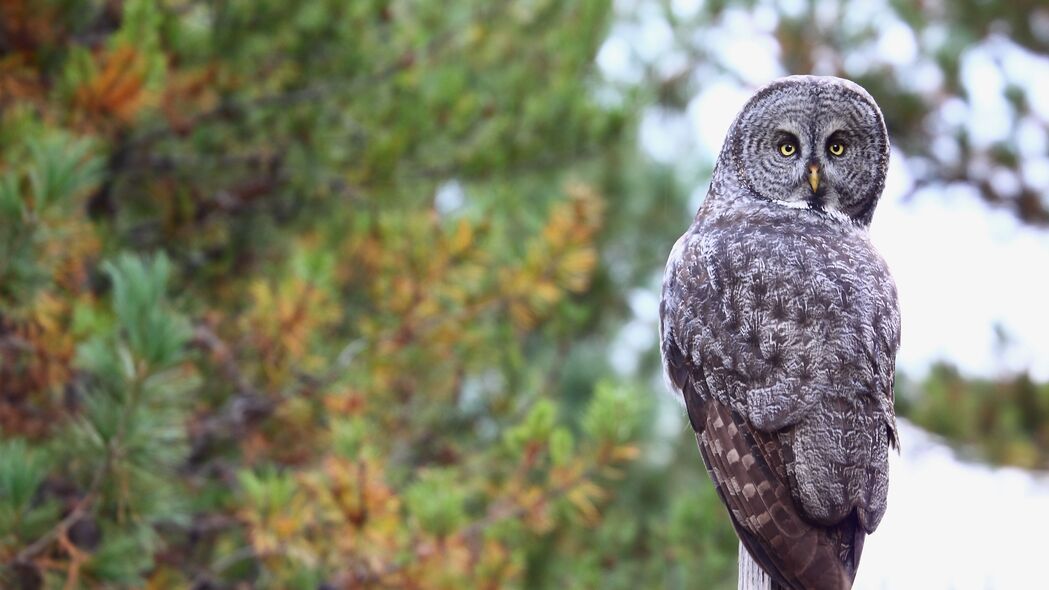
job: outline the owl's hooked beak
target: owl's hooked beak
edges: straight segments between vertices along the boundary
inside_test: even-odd
[[[820,180],[819,175],[819,168],[818,164],[809,164],[809,170],[808,181],[813,193],[817,192]]]

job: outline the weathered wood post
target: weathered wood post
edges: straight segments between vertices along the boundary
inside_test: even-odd
[[[749,553],[741,542],[738,551],[738,590],[771,590],[771,581],[769,577],[751,557]]]

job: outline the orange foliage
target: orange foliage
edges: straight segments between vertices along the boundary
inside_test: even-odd
[[[100,68],[94,76],[76,89],[73,106],[86,117],[84,124],[89,128],[95,125],[123,125],[132,122],[142,107],[146,104],[147,94],[144,86],[145,64],[144,59],[135,48],[128,46],[121,46],[97,56]]]
[[[14,104],[23,101],[35,104],[43,101],[48,90],[41,81],[38,72],[28,62],[28,56],[21,53],[13,53],[0,58],[0,107]]]
[[[54,43],[62,33],[56,29],[56,20],[57,8],[50,3],[37,0],[0,0],[0,18],[3,22],[6,43],[18,52],[30,53],[40,46]]]
[[[517,327],[523,329],[530,328],[569,292],[577,293],[586,289],[597,262],[597,254],[592,238],[600,228],[603,214],[603,202],[598,194],[588,185],[576,183],[567,186],[568,200],[554,207],[541,234],[528,243],[525,258],[521,266],[504,269],[500,274],[503,293],[507,297],[511,317]]]
[[[304,370],[318,363],[321,359],[310,357],[309,352],[310,339],[340,316],[334,301],[322,290],[303,278],[291,277],[277,284],[266,281],[256,281],[249,288],[251,306],[245,315],[240,318],[239,327],[250,338],[252,346],[261,356],[264,381],[269,384],[280,385],[285,383],[293,367]]]
[[[49,228],[51,237],[42,243],[40,265],[50,270],[48,280],[52,287],[36,293],[27,309],[21,310],[9,308],[6,315],[0,313],[0,430],[6,433],[18,433],[32,437],[41,436],[56,424],[62,401],[60,393],[72,376],[72,362],[77,341],[71,329],[75,306],[92,298],[87,291],[88,270],[100,247],[99,241],[84,220],[66,219]]]
[[[217,104],[218,96],[215,90],[218,69],[213,66],[189,71],[179,70],[173,72],[160,99],[160,109],[170,126],[176,133],[185,134],[191,129],[194,118],[200,113],[207,112]]]
[[[17,433],[31,437],[42,436],[54,425],[60,408],[59,388],[69,381],[75,342],[68,328],[70,312],[59,299],[45,293],[38,297],[29,317],[16,320],[0,317],[0,431],[9,434]]]
[[[229,494],[227,472],[246,474],[234,491],[250,498],[202,500],[234,534],[213,533],[216,547],[184,552],[219,555],[213,574],[223,578],[243,556],[279,587],[296,571],[316,570],[339,588],[496,589],[522,577],[526,554],[497,527],[504,525],[534,536],[552,533],[566,517],[596,524],[607,493],[593,480],[615,475],[614,466],[637,455],[629,449],[565,451],[553,460],[546,435],[526,442],[522,458],[501,448],[472,448],[427,422],[461,394],[465,380],[493,367],[492,357],[518,346],[548,319],[559,320],[571,297],[588,289],[598,261],[595,239],[603,221],[603,199],[591,185],[568,183],[529,236],[510,219],[510,236],[491,230],[502,218],[484,213],[450,220],[434,211],[392,206],[362,207],[348,228],[336,225],[334,262],[325,267],[327,245],[313,234],[293,238],[289,267],[270,272],[261,265],[285,256],[288,241],[275,241],[272,252],[244,252],[230,246],[238,214],[250,204],[270,205],[277,189],[299,190],[276,165],[263,176],[240,171],[214,175],[214,184],[186,181],[213,151],[195,155],[193,142],[177,138],[210,121],[226,85],[251,87],[250,73],[227,72],[221,55],[180,63],[177,51],[151,54],[140,46],[68,40],[49,4],[29,0],[0,0],[0,13],[14,53],[0,58],[0,107],[16,99],[44,123],[75,127],[74,135],[95,135],[111,158],[103,173],[114,203],[101,220],[85,221],[80,194],[61,220],[49,220],[34,262],[47,270],[46,286],[33,293],[17,316],[0,314],[0,430],[40,437],[62,416],[78,416],[78,411],[60,412],[63,402],[76,403],[73,351],[98,325],[77,331],[75,324],[97,322],[89,278],[103,248],[97,235],[113,232],[114,248],[165,248],[183,262],[186,310],[197,319],[195,344],[212,354],[199,361],[211,364],[188,426],[191,441],[223,448],[199,454],[222,475],[209,483]],[[453,473],[458,515],[433,528],[400,487],[415,485],[420,465]],[[381,177],[409,145],[401,132],[371,137],[360,159],[339,172],[344,179]],[[33,558],[41,570],[65,571],[70,585],[95,581],[65,530]],[[185,569],[165,555],[141,572],[155,588],[189,586],[199,563]],[[211,281],[191,276],[212,253],[251,256],[231,265],[244,274]],[[39,47],[58,43],[77,49],[69,69],[41,74]],[[94,3],[102,38],[125,7],[121,2]],[[360,348],[352,363],[332,362],[334,338],[352,338]],[[283,156],[289,142],[264,139],[249,152]],[[265,418],[241,417],[237,404],[257,402]],[[121,498],[115,519],[123,524],[135,519]],[[113,484],[128,496],[132,483],[113,474]],[[202,470],[194,472],[190,489],[213,475]],[[236,205],[206,201],[215,189]],[[254,465],[280,465],[255,477]],[[91,509],[100,522],[107,509],[100,503]],[[80,487],[81,498],[105,493]],[[134,197],[119,196],[123,185],[131,185]],[[152,73],[167,69],[159,82]]]

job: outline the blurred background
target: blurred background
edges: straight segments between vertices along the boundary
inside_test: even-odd
[[[381,0],[2,0],[0,18],[0,588],[735,588],[736,538],[706,476],[683,411],[663,389],[656,346],[658,291],[667,254],[705,195],[711,167],[733,116],[755,89],[779,75],[809,73],[845,76],[867,87],[885,113],[894,148],[888,186],[874,218],[872,236],[897,276],[904,322],[896,396],[904,451],[893,459],[888,515],[867,543],[856,588],[1026,588],[1043,586],[1043,534],[1049,521],[1049,152],[1049,7],[1037,0],[837,1]]]

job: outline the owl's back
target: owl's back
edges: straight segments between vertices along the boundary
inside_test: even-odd
[[[705,205],[679,251],[681,260],[666,286],[682,285],[688,294],[679,338],[702,365],[710,395],[760,424],[763,412],[780,412],[777,396],[802,395],[812,404],[795,423],[774,432],[790,451],[786,466],[792,494],[808,519],[827,524],[840,521],[855,507],[864,529],[873,531],[884,512],[887,487],[887,448],[895,434],[891,397],[893,362],[899,336],[899,318],[894,284],[883,261],[871,245],[865,231],[815,211],[791,209],[754,200],[715,200]],[[763,404],[748,403],[748,391],[779,387]]]

